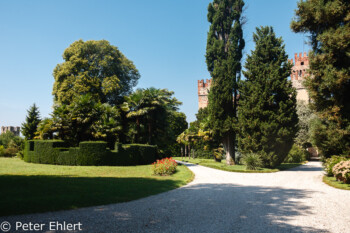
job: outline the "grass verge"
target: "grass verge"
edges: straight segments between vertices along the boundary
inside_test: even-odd
[[[225,163],[227,161],[223,160],[219,163],[220,162],[216,162],[212,159],[196,159],[190,158],[173,157],[173,159],[180,161],[182,161],[196,164],[216,169],[233,172],[252,173],[269,173],[276,172],[293,168],[301,165],[305,163],[283,163],[277,167],[273,169],[265,168],[261,168],[258,170],[246,170],[246,166],[244,165],[234,165],[230,166]]]
[[[335,177],[329,177],[325,175],[323,178],[323,182],[335,188],[347,190],[350,190],[350,184],[346,184],[340,181],[337,181]]]
[[[66,166],[50,165],[27,163],[17,158],[0,158],[0,216],[30,213],[53,211],[108,204],[129,201],[171,190],[182,186],[193,180],[194,175],[189,169],[184,166],[178,166],[176,173],[171,176],[156,176],[152,174],[151,165],[121,167],[103,166]]]

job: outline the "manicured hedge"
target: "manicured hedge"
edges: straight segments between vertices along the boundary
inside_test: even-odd
[[[124,145],[117,143],[115,146],[115,151],[113,151],[113,159],[115,164],[120,166],[135,165],[140,165],[153,163],[158,158],[157,155],[157,148],[156,146],[140,144],[124,144]]]
[[[153,162],[157,159],[157,147],[155,146],[139,144],[128,144],[124,145],[116,143],[114,151],[107,149],[107,142],[95,141],[81,142],[78,147],[72,147],[68,148],[65,142],[58,140],[32,140],[25,143],[24,159],[26,162],[50,164],[69,165],[96,165],[94,166],[102,165],[123,166],[149,164]]]

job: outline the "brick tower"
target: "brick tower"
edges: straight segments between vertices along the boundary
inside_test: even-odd
[[[207,79],[206,78],[206,82],[202,79],[203,80],[198,80],[198,101],[199,109],[202,108],[204,108],[208,106],[208,93],[210,88],[211,82],[211,80]]]
[[[309,103],[309,96],[307,91],[303,84],[304,79],[307,74],[307,70],[309,69],[309,58],[305,52],[302,56],[302,53],[299,53],[299,57],[297,53],[295,53],[294,59],[294,63],[292,58],[290,61],[293,65],[291,73],[291,79],[293,87],[296,88],[297,94],[297,101],[305,101],[305,103]]]

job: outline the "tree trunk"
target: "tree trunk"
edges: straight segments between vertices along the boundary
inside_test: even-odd
[[[226,161],[227,165],[235,165],[235,153],[234,140],[234,136],[235,136],[233,132],[229,132],[224,136],[223,140],[223,144],[226,155]]]

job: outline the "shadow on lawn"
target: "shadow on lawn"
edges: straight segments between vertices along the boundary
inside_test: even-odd
[[[98,177],[79,177],[57,176],[39,176],[0,175],[0,216],[28,213],[44,212],[68,209],[74,209],[82,207],[99,205],[129,201],[166,191],[176,188],[183,185],[182,181],[170,180],[164,180],[148,178],[120,178]]]

